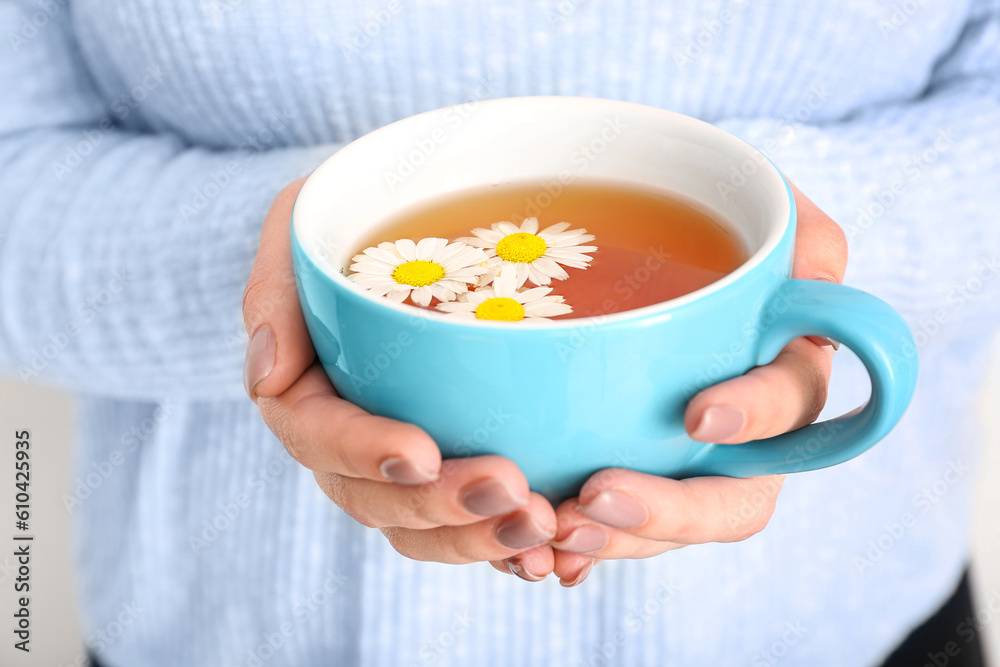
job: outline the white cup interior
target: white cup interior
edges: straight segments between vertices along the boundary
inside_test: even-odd
[[[372,229],[412,207],[456,190],[534,181],[543,184],[562,180],[615,182],[678,196],[726,222],[741,239],[749,252],[749,260],[733,273],[707,287],[666,303],[674,305],[718,288],[752,268],[777,245],[788,224],[790,205],[787,187],[776,168],[755,148],[718,128],[686,116],[641,105],[608,100],[564,97],[534,97],[493,100],[436,110],[390,124],[351,143],[323,163],[304,184],[293,209],[293,231],[306,255],[322,270],[349,288],[373,296],[343,277],[352,256],[362,249],[357,245]],[[408,311],[439,318],[443,314],[390,304]],[[646,309],[640,309],[615,315],[620,318]]]

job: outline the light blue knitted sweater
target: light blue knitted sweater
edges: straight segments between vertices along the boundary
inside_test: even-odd
[[[80,604],[90,644],[111,667],[297,665],[875,665],[950,592],[967,559],[968,505],[975,456],[974,401],[982,370],[982,344],[1000,320],[1000,225],[1000,3],[996,0],[764,1],[410,0],[272,3],[265,0],[4,0],[0,7],[0,365],[7,373],[69,387],[81,397],[76,488],[67,501],[76,523]],[[770,527],[745,543],[691,547],[650,560],[601,563],[577,590],[500,575],[485,564],[461,567],[409,562],[330,503],[269,432],[240,386],[245,340],[239,305],[266,207],[280,188],[350,140],[395,119],[477,97],[566,94],[620,98],[669,108],[717,123],[755,143],[849,232],[852,259],[847,282],[881,295],[907,316],[921,345],[923,374],[914,405],[892,437],[848,465],[789,478]],[[841,412],[863,401],[868,387],[857,363],[840,352],[830,410]]]

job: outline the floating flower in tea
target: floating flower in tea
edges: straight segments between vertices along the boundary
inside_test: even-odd
[[[572,309],[561,296],[551,295],[552,287],[517,288],[515,271],[509,268],[503,268],[490,287],[483,287],[461,295],[457,301],[439,304],[437,308],[456,318],[477,319],[499,321],[519,321],[526,318],[535,319],[542,319],[571,313]]]
[[[540,231],[537,218],[527,218],[518,226],[508,222],[494,223],[490,229],[474,228],[472,237],[460,238],[453,242],[437,237],[425,238],[416,243],[408,239],[380,243],[353,257],[349,279],[379,295],[400,303],[409,298],[418,306],[428,307],[433,299],[438,299],[438,309],[456,317],[498,321],[520,321],[524,319],[544,319],[569,314],[572,309],[561,296],[551,295],[552,288],[548,287],[552,279],[565,280],[570,276],[562,266],[585,269],[592,259],[588,254],[597,250],[596,246],[580,245],[596,238],[584,229],[569,230],[569,222],[561,222]],[[538,287],[527,289],[523,286],[529,281]]]
[[[501,268],[509,266],[516,270],[516,287],[522,287],[528,281],[535,285],[549,285],[552,279],[564,280],[569,277],[563,266],[585,269],[593,258],[587,254],[597,250],[597,246],[579,245],[595,239],[583,229],[569,230],[570,222],[561,222],[540,231],[537,218],[527,218],[518,226],[506,221],[492,224],[490,229],[477,228],[472,231],[473,237],[463,237],[458,240],[485,250],[490,258],[487,265],[489,270],[482,276],[479,285],[484,286],[493,282]]]
[[[460,294],[467,292],[470,285],[477,283],[481,275],[489,269],[486,265],[488,257],[484,251],[461,242],[449,243],[447,239],[431,237],[423,239],[416,243],[409,239],[381,243],[376,247],[370,247],[352,258],[350,279],[373,292],[396,302],[403,302],[410,296],[415,304],[426,307],[434,297],[442,302],[452,301]]]

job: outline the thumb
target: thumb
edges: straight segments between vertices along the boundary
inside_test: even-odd
[[[290,225],[292,206],[306,178],[302,178],[285,187],[276,197],[264,221],[257,255],[244,293],[243,304],[244,323],[249,336],[244,373],[244,382],[247,392],[254,401],[259,397],[273,397],[281,394],[291,386],[313,362],[315,354],[300,308],[292,265],[290,238]]]
[[[790,183],[794,195],[797,211],[797,223],[792,278],[826,280],[839,283],[843,281],[848,259],[848,246],[845,233],[841,227],[798,189],[795,185]]]

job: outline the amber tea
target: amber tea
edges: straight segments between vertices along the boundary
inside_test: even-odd
[[[557,319],[594,316],[634,309],[666,301],[707,286],[739,267],[747,258],[746,246],[725,223],[692,203],[663,192],[609,183],[580,182],[564,186],[555,196],[538,183],[479,188],[452,193],[416,207],[378,227],[358,249],[370,249],[360,265],[361,269],[379,271],[382,279],[392,278],[380,291],[392,297],[391,288],[401,281],[414,292],[396,292],[396,301],[419,302],[417,288],[427,285],[423,300],[436,296],[426,307],[435,308],[449,285],[458,293],[457,302],[440,309],[487,319],[516,320],[532,315]],[[371,247],[402,239],[416,240],[439,237],[434,248],[428,243],[417,247],[426,259],[378,266],[372,252],[390,262]],[[504,294],[498,276],[509,263],[509,289],[517,288],[517,295]],[[539,290],[522,299],[521,294],[547,281],[552,290],[542,297]],[[444,242],[462,241],[479,247],[459,256],[458,247]],[[445,275],[444,266],[455,267],[454,275]],[[378,279],[372,278],[362,285],[376,285]]]

